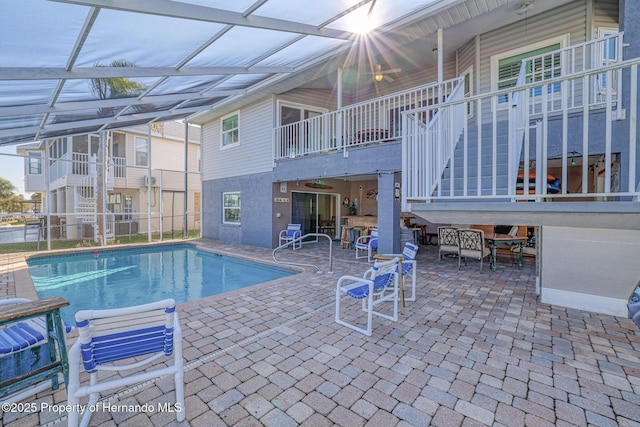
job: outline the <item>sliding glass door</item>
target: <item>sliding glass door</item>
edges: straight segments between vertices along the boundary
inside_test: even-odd
[[[328,221],[332,221],[335,226],[337,211],[337,195],[324,193],[294,192],[292,194],[292,202],[291,223],[301,224],[302,234],[315,233],[320,233],[320,226]],[[334,229],[331,238],[335,238],[336,231]],[[308,240],[317,240],[315,236]]]

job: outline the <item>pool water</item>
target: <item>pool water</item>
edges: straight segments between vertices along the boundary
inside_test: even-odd
[[[30,274],[39,297],[61,296],[69,301],[71,305],[61,309],[63,320],[75,325],[74,315],[79,310],[117,308],[151,302],[171,297],[178,303],[190,301],[289,276],[296,273],[290,270],[253,262],[200,250],[191,245],[182,244],[158,247],[115,250],[100,250],[96,252],[31,258],[27,262]]]

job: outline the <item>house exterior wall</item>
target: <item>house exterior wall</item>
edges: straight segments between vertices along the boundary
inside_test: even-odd
[[[202,237],[261,247],[272,247],[272,223],[271,219],[273,191],[272,187],[272,173],[268,172],[241,176],[237,176],[221,179],[203,181],[202,208]],[[223,224],[222,199],[222,192],[239,191],[241,195],[241,224]]]
[[[272,169],[272,130],[274,126],[274,103],[272,97],[267,97],[256,103],[239,110],[239,143],[222,148],[221,143],[221,130],[220,117],[203,126],[203,165],[203,181],[241,175],[266,172]]]
[[[543,267],[541,301],[545,303],[554,304],[625,317],[627,316],[626,303],[635,286],[640,280],[640,271],[635,267],[640,256],[640,230],[623,230],[574,228],[544,226],[542,230],[543,249],[541,253]]]

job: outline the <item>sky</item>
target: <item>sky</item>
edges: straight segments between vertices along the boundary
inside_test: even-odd
[[[22,194],[25,199],[30,199],[32,193],[26,194],[24,190],[24,162],[21,158],[3,155],[1,154],[6,153],[15,154],[16,150],[15,146],[8,146],[4,147],[0,147],[0,177],[9,180],[17,189],[15,194]]]

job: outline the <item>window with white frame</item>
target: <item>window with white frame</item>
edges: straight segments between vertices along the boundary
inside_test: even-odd
[[[135,166],[148,166],[148,139],[140,137],[135,137],[134,145],[135,157]]]
[[[553,39],[494,55],[491,59],[491,69],[493,90],[507,89],[517,85],[523,61],[528,58],[533,58],[525,62],[524,77],[524,83],[538,82],[562,76],[562,55],[558,52],[550,53],[566,46],[568,36],[564,35]],[[560,91],[560,83],[547,86],[547,93],[555,93]],[[530,90],[530,96],[540,96],[543,88],[539,87]],[[508,102],[508,95],[499,96],[498,102],[502,104]]]
[[[619,62],[618,53],[618,45],[617,47],[618,40],[616,36],[618,35],[618,29],[614,28],[598,28],[598,38],[603,39],[602,42],[598,43],[598,50],[596,57],[600,64],[596,64],[597,67],[604,67],[615,64]],[[598,88],[602,93],[607,89],[606,73],[598,74]],[[614,80],[612,83],[612,87],[615,91],[617,77],[614,73]]]
[[[467,97],[471,96],[473,93],[473,66],[468,67],[462,74],[464,78],[464,96]],[[474,111],[474,103],[467,103],[467,113],[469,118],[473,117]]]
[[[42,174],[42,153],[38,152],[28,152],[28,164],[27,173],[31,175],[38,175]]]
[[[223,224],[240,224],[241,214],[241,192],[223,192]]]
[[[222,139],[222,147],[227,147],[239,143],[239,112],[235,112],[222,118],[221,121]]]

